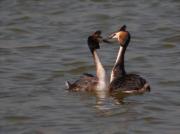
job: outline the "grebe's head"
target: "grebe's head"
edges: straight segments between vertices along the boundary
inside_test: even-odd
[[[109,36],[109,39],[117,39],[117,40],[122,47],[127,47],[129,43],[130,39],[130,34],[127,30],[126,32],[126,25],[123,25],[118,31],[114,33]]]
[[[101,31],[99,30],[95,32],[91,35],[97,38],[101,38]]]
[[[99,30],[95,32],[90,36],[89,35],[88,41],[88,45],[91,52],[92,52],[97,49],[100,49],[100,45],[99,44],[101,37],[102,39],[101,35],[101,31]]]

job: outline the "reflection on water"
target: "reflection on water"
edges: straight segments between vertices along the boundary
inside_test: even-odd
[[[176,134],[180,133],[180,128],[179,115],[180,109],[179,84],[180,76],[178,75],[180,64],[180,48],[179,44],[180,38],[180,13],[179,15],[180,3],[178,0],[163,1],[158,0],[146,1],[114,0],[110,1],[104,0],[79,0],[65,1],[33,0],[29,1],[21,0],[0,0],[0,7],[0,83],[1,87],[0,92],[0,133],[5,134],[48,134],[71,133],[75,134],[84,133],[88,134],[101,133],[110,134],[121,133],[150,134],[155,133],[172,134]],[[94,30],[102,30],[104,37],[124,24],[126,24],[132,36],[126,55],[126,68],[127,72],[135,72],[143,76],[150,84],[152,88],[152,92],[142,95],[127,96],[122,94],[117,94],[117,99],[102,96],[98,97],[92,94],[76,93],[66,92],[64,82],[65,80],[74,81],[83,73],[96,73],[91,56],[86,43],[86,39]],[[112,69],[118,49],[118,45],[108,45],[106,44],[101,47],[100,54],[103,64],[109,73]]]

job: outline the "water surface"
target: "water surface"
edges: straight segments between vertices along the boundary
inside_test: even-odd
[[[68,0],[64,1],[54,0],[0,0],[0,86],[0,133],[5,134],[67,134],[71,133],[76,134],[82,133],[89,134],[116,134],[120,133],[129,134],[150,134],[155,133],[172,134],[176,134],[180,133],[180,77],[179,73],[180,63],[180,48],[179,44],[180,40],[180,1],[176,0],[156,0],[148,1],[140,0],[136,1],[128,0]],[[123,104],[115,104],[112,98],[108,98],[103,105],[97,106],[95,96],[89,94],[71,93],[65,91],[64,80],[74,81],[84,72],[95,74],[95,69],[93,64],[91,55],[87,47],[86,42],[87,37],[93,32],[97,30],[102,30],[104,36],[118,29],[122,24],[126,24],[131,34],[132,38],[126,54],[126,68],[127,72],[135,72],[141,75],[147,79],[151,85],[152,91],[146,94],[138,96],[132,96],[125,98]],[[104,44],[101,48],[100,54],[103,64],[108,72],[110,72],[114,62],[118,49],[118,45],[108,45]]]

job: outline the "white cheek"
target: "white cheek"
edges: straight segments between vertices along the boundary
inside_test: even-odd
[[[116,33],[113,37],[113,39],[116,39],[117,38],[117,34]]]
[[[120,38],[119,37],[119,33],[116,33],[113,38],[116,39]]]

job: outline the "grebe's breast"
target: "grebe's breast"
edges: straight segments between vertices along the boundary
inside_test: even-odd
[[[145,79],[140,76],[136,74],[127,74],[121,77],[119,77],[113,80],[110,85],[110,89],[111,93],[113,91],[120,91],[126,93],[143,93],[147,91],[150,91],[150,87],[148,83],[147,83]]]

